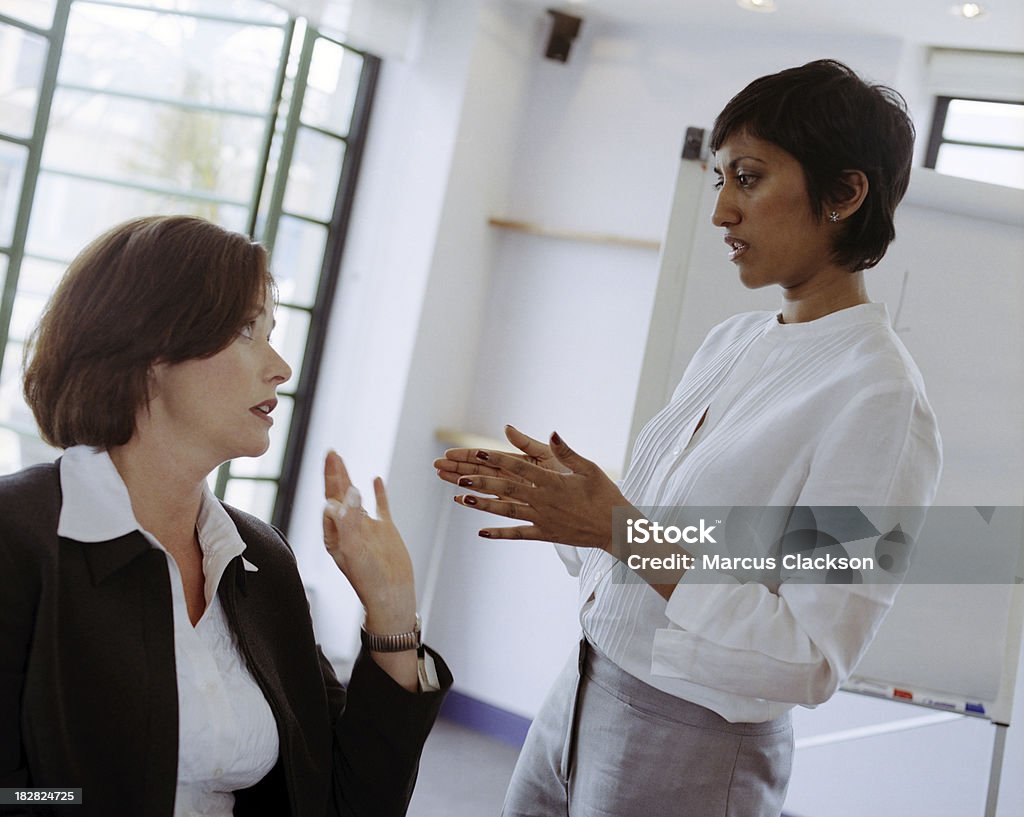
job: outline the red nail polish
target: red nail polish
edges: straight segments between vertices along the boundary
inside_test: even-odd
[[[465,496],[463,502],[474,507],[477,503],[477,499],[472,496]]]
[[[473,480],[467,477],[463,477],[458,480],[458,486],[463,487],[473,487]]]
[[[482,531],[479,531],[478,535],[483,538],[491,538],[491,534],[490,532],[485,530],[480,530]]]
[[[487,452],[482,450],[477,451],[475,456],[479,459],[485,461],[489,461],[489,456]]]

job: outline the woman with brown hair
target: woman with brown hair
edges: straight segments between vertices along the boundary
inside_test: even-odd
[[[25,375],[25,394],[46,441],[65,450],[59,461],[0,478],[0,570],[5,580],[0,619],[0,787],[82,787],[81,814],[182,815],[400,815],[406,812],[423,743],[452,678],[440,657],[421,646],[411,561],[390,516],[382,482],[374,481],[379,520],[367,515],[338,455],[325,460],[324,543],[366,607],[363,647],[346,690],[315,643],[306,599],[291,549],[278,530],[213,498],[205,479],[219,464],[238,456],[259,456],[267,449],[277,389],[292,372],[270,344],[275,290],[262,246],[196,217],[152,217],[125,222],[94,241],[74,260],[42,316]]]

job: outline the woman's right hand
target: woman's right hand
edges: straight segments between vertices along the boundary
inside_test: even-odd
[[[540,540],[606,550],[612,547],[613,509],[631,507],[618,488],[596,464],[573,451],[556,433],[547,445],[522,434],[509,426],[505,431],[510,440],[523,454],[513,454],[490,450],[461,448],[448,450],[434,465],[441,480],[488,496],[469,495],[455,496],[455,501],[462,505],[531,524],[482,529],[478,532],[483,538]]]
[[[561,474],[570,473],[570,469],[559,461],[548,444],[523,433],[508,423],[504,429],[507,438],[511,444],[521,451],[522,455],[515,455],[518,459]],[[484,466],[476,462],[469,464],[446,458],[435,460],[434,465],[439,478],[457,486],[460,478],[472,474],[495,476],[515,481],[524,482],[520,477],[510,471]]]
[[[412,562],[403,540],[391,518],[383,481],[378,477],[374,481],[378,519],[371,517],[362,506],[361,500],[350,479],[342,458],[332,450],[325,456],[324,479],[326,503],[323,513],[323,531],[325,547],[348,580],[366,609],[368,631],[380,633],[404,632],[411,630],[415,622],[416,602]]]

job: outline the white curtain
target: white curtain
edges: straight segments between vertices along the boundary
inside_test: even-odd
[[[427,0],[269,0],[294,15],[306,18],[325,34],[337,37],[346,43],[385,58],[412,59]]]
[[[936,48],[930,51],[926,77],[927,88],[930,93],[943,96],[954,96],[1018,102],[1024,97],[1024,54],[970,51]]]

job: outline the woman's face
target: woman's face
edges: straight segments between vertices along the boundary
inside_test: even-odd
[[[197,464],[211,470],[220,463],[239,456],[259,456],[267,450],[277,387],[291,378],[291,368],[269,344],[274,322],[269,297],[259,313],[241,329],[229,345],[211,357],[154,366],[154,385],[146,426],[170,441]]]
[[[803,170],[796,157],[774,144],[740,132],[732,135],[723,143],[715,155],[715,171],[718,176],[718,198],[712,217],[713,224],[726,230],[725,240],[729,259],[739,267],[741,281],[750,289],[777,283],[788,290],[814,285],[815,279],[825,273],[833,276],[836,270],[830,258],[834,228],[825,218],[820,222],[814,217],[806,190]]]

